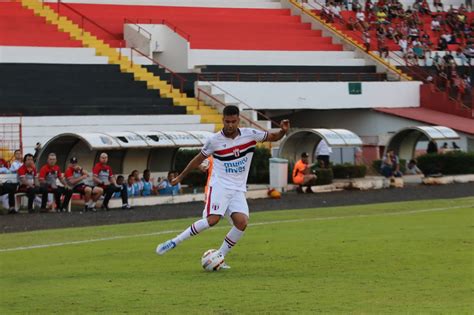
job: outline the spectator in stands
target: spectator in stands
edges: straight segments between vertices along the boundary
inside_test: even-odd
[[[292,174],[292,179],[294,184],[298,185],[297,190],[298,193],[304,193],[303,186],[307,186],[306,193],[313,193],[312,188],[311,190],[311,185],[315,184],[316,179],[316,175],[311,172],[311,168],[309,166],[309,154],[304,151],[301,155],[301,160],[297,161],[294,167]]]
[[[386,40],[384,36],[378,38],[378,48],[379,54],[381,58],[388,58],[389,54],[389,50],[387,45]]]
[[[35,180],[37,173],[34,162],[32,154],[26,154],[23,159],[23,165],[18,169],[17,174],[19,185],[18,192],[22,192],[27,194],[28,200],[28,210],[30,213],[33,212],[33,204],[36,194],[42,194],[41,209],[42,211],[46,211],[46,207],[48,199],[48,191],[44,187],[36,186]]]
[[[434,154],[438,153],[438,146],[436,141],[432,139],[431,139],[428,144],[426,152],[428,154]]]
[[[408,50],[408,42],[406,38],[404,37],[402,37],[399,41],[400,50],[404,53],[402,54],[406,54]]]
[[[417,161],[414,159],[412,159],[407,163],[406,168],[405,174],[410,175],[419,175],[423,174],[421,170],[419,169],[417,165]]]
[[[15,214],[18,212],[15,208],[15,193],[17,190],[18,184],[14,183],[5,182],[0,184],[0,196],[2,196],[8,194],[8,207],[9,205],[8,213],[11,214]]]
[[[364,31],[363,35],[363,39],[366,52],[369,52],[370,50],[371,37],[370,36],[369,31]]]
[[[352,3],[352,11],[357,12],[361,11],[362,10],[362,6],[359,0],[353,0]]]
[[[341,19],[341,7],[338,5],[332,2],[330,2],[329,7],[328,6],[330,15],[331,14],[333,21],[336,19]]]
[[[441,17],[435,17],[437,18],[433,18],[431,22],[431,30],[434,32],[441,32],[441,25],[440,21]]]
[[[10,170],[11,173],[17,173],[18,170],[23,164],[21,151],[17,149],[17,150],[14,151],[14,159],[11,163]]]
[[[322,138],[316,147],[314,155],[316,157],[316,161],[317,161],[320,168],[329,168],[330,164],[330,154],[332,153],[332,149],[323,138]]]
[[[170,182],[176,177],[177,172],[173,170],[168,172],[168,174],[167,179],[165,179],[159,183],[157,188],[160,195],[177,195],[181,193],[181,186],[180,184],[173,186]]]
[[[356,23],[355,28],[360,31],[363,32],[368,28],[368,25],[366,25],[366,21],[365,14],[362,10],[359,9],[356,14]]]
[[[149,169],[147,169],[143,171],[143,177],[141,180],[141,184],[142,188],[141,193],[142,196],[150,196],[156,193],[156,187],[155,187],[153,179],[151,177],[151,173]]]
[[[423,48],[420,43],[417,42],[413,47],[413,52],[417,61],[417,64],[420,59],[425,59],[425,54]]]
[[[443,10],[443,5],[441,0],[433,0],[433,6],[436,11],[437,9],[437,12],[442,12]]]
[[[104,193],[104,200],[102,206],[103,209],[107,211],[109,210],[108,204],[114,192],[120,192],[122,199],[122,209],[131,209],[131,207],[128,203],[128,197],[126,187],[126,185],[118,185],[117,183],[111,167],[107,164],[108,162],[108,155],[105,153],[101,153],[99,158],[99,162],[94,166],[93,171],[93,180],[96,185],[103,189]]]
[[[438,44],[437,49],[441,51],[445,51],[448,47],[448,44],[445,38],[444,37],[440,37],[438,40]]]
[[[59,212],[66,212],[70,199],[72,195],[72,191],[67,184],[65,179],[57,163],[57,158],[55,153],[49,153],[47,160],[47,164],[41,167],[39,175],[39,179],[40,185],[44,187],[49,193],[53,193],[55,200],[56,208],[55,210]],[[58,181],[64,186],[62,187],[57,184]],[[61,200],[62,196],[64,196],[64,200],[62,203]],[[53,211],[55,209],[50,209]]]
[[[90,186],[85,183],[89,176],[88,172],[83,169],[78,163],[78,159],[75,157],[71,157],[69,167],[66,169],[65,174],[66,181],[69,187],[71,187],[73,193],[77,193],[84,197],[84,211],[89,211],[96,212],[96,204],[98,200],[103,193],[103,189],[97,186],[95,187]]]
[[[383,157],[381,167],[381,174],[388,178],[393,177],[401,177],[402,173],[400,171],[399,157],[396,155],[393,149],[389,149],[391,150],[388,150],[386,155]]]

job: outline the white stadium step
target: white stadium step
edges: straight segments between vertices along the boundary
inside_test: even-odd
[[[96,56],[94,48],[76,48],[54,47],[41,47],[19,46],[0,46],[0,63],[35,63],[58,64],[108,64],[108,57]]]

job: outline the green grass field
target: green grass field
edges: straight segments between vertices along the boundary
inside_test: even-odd
[[[346,207],[254,213],[245,236],[226,259],[233,269],[210,273],[201,270],[200,257],[205,250],[219,247],[229,227],[227,221],[184,243],[166,255],[159,258],[154,251],[158,243],[173,236],[195,220],[190,219],[44,231],[0,235],[0,314],[23,313],[45,314],[54,313],[178,313],[182,314],[305,313],[371,314],[406,313],[474,314],[474,198],[392,203]],[[36,245],[47,245],[39,248],[30,248]]]

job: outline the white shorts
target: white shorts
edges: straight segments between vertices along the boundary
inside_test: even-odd
[[[231,190],[224,188],[219,187],[221,186],[211,187],[210,185],[208,192],[206,203],[203,213],[203,218],[206,218],[210,215],[217,215],[230,217],[234,212],[242,213],[249,217],[249,210],[244,191]]]

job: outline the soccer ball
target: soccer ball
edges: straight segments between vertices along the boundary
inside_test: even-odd
[[[219,270],[224,263],[224,257],[218,250],[214,249],[209,249],[203,254],[201,259],[202,267],[207,271],[215,271]]]

